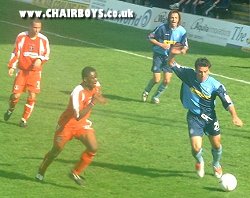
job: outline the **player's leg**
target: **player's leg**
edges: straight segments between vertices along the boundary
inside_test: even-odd
[[[78,139],[85,145],[86,149],[82,154],[79,161],[77,162],[69,175],[71,179],[73,179],[77,184],[83,186],[84,188],[84,182],[81,176],[80,175],[82,172],[86,170],[86,169],[91,163],[97,151],[97,143],[94,130],[89,126],[88,127],[87,125],[88,129],[84,128],[86,129],[79,130],[75,136]]]
[[[168,65],[167,61],[167,57],[165,56],[160,56],[159,59],[160,61],[157,63],[160,64],[160,70],[163,71],[163,80],[158,87],[152,98],[152,102],[155,103],[159,103],[160,101],[160,97],[162,94],[166,89],[171,80],[172,75],[173,71],[172,70]]]
[[[203,149],[202,148],[202,137],[200,136],[192,136],[190,139],[192,151],[192,154],[196,161],[195,168],[199,177],[204,177],[205,173],[204,168],[204,160],[202,154]]]
[[[10,95],[9,102],[9,107],[5,113],[4,116],[4,120],[7,121],[8,121],[12,114],[15,108],[15,107],[19,100],[21,95],[21,93],[14,93]]]
[[[158,87],[158,88],[156,92],[153,97],[153,101],[155,101],[155,103],[159,103],[159,99],[162,94],[166,89],[171,80],[172,74],[173,73],[168,72],[164,72],[163,75],[163,80]]]
[[[213,165],[214,175],[218,178],[220,178],[222,175],[222,171],[223,173],[222,168],[220,162],[222,155],[222,150],[221,139],[221,135],[219,134],[220,135],[213,136],[209,136],[209,138],[211,145],[212,146],[211,151],[213,158]]]
[[[145,102],[146,102],[147,99],[150,92],[154,86],[156,84],[160,82],[161,78],[161,66],[162,62],[161,58],[159,54],[154,54],[153,57],[153,61],[151,69],[152,73],[153,71],[153,75],[152,79],[150,79],[148,83],[143,92],[142,97],[142,101]]]
[[[200,119],[198,115],[195,115],[190,112],[187,113],[187,118],[188,128],[191,146],[192,155],[195,159],[196,161],[195,168],[199,177],[204,177],[205,173],[204,168],[204,160],[202,154],[202,138],[204,134],[203,131],[204,122]]]
[[[211,146],[211,151],[213,158],[213,163],[212,163],[214,174],[217,178],[220,178],[222,175],[222,168],[220,164],[220,161],[222,156],[222,152],[221,137],[219,123],[216,117],[216,115],[214,115],[211,119],[213,120],[207,124],[206,131],[206,132],[208,135]]]
[[[27,121],[29,118],[33,110],[36,100],[36,93],[30,92],[29,90],[29,94],[26,101],[26,105],[25,103],[23,114],[19,125],[21,126],[19,127],[27,127]]]
[[[36,96],[39,92],[40,94],[40,90],[41,72],[39,71],[29,71],[26,84],[26,89],[27,89],[29,94],[25,104],[23,114],[20,122],[20,126],[22,127],[26,127],[27,125],[27,121],[31,115],[32,112],[36,101]]]
[[[56,131],[54,138],[53,146],[50,151],[46,154],[40,166],[39,167],[38,173],[35,178],[41,181],[43,180],[45,173],[47,169],[57,156],[60,154],[64,147],[67,142],[72,139],[71,131],[68,129],[58,127],[58,128]]]
[[[9,102],[9,107],[5,113],[4,116],[4,120],[7,121],[8,121],[12,114],[15,108],[15,107],[19,100],[21,95],[25,88],[25,83],[27,75],[25,71],[19,70],[16,77],[13,85],[12,94],[10,95]]]
[[[80,175],[91,163],[92,162],[97,151],[97,142],[94,130],[88,130],[88,132],[83,134],[79,137],[79,140],[85,145],[86,149],[82,154],[79,161],[76,164],[72,172],[78,175]]]

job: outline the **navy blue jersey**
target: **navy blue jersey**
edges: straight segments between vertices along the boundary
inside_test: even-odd
[[[159,42],[169,44],[175,44],[176,42],[180,43],[184,46],[188,46],[186,30],[182,26],[178,26],[178,27],[174,29],[169,27],[167,23],[163,23],[154,29],[148,36],[149,39],[155,39]],[[162,55],[169,55],[169,49],[166,49],[166,50],[156,45],[153,45],[153,51]]]
[[[188,109],[193,113],[197,115],[201,115],[204,114],[212,118],[216,117],[215,110],[215,100],[218,95],[225,109],[227,109],[229,105],[233,105],[231,100],[226,91],[225,87],[221,83],[210,76],[203,82],[199,82],[196,77],[196,72],[192,68],[177,66],[172,67],[172,68],[176,75],[182,80],[181,95],[181,101],[184,107]]]

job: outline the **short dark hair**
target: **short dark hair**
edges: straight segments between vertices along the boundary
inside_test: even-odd
[[[42,24],[41,20],[37,18],[33,18],[35,19],[31,20],[30,24],[31,26],[35,23],[41,23]]]
[[[170,20],[171,16],[173,13],[177,13],[179,17],[178,25],[182,24],[181,23],[181,15],[179,11],[177,10],[171,10],[168,15],[168,24],[170,24]]]
[[[82,79],[85,79],[83,78],[88,77],[91,72],[96,72],[96,68],[95,70],[94,68],[90,66],[87,66],[83,68],[82,71]]]
[[[197,69],[199,67],[206,67],[210,68],[212,66],[210,62],[206,57],[201,57],[203,58],[198,58],[195,62],[195,69]]]

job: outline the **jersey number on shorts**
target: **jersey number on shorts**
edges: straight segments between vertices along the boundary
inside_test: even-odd
[[[36,88],[39,89],[40,89],[40,81],[37,81]]]
[[[219,122],[217,120],[214,124],[214,129],[215,131],[219,131],[220,127],[219,126]]]

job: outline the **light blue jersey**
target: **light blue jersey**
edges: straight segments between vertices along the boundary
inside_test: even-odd
[[[181,100],[184,107],[194,114],[199,115],[203,114],[208,117],[214,119],[212,118],[216,117],[215,110],[215,100],[218,95],[225,109],[229,106],[233,104],[231,100],[226,91],[225,87],[219,81],[215,80],[212,76],[208,76],[208,78],[203,82],[199,82],[196,77],[196,72],[192,68],[175,66],[171,68],[176,74],[183,82],[181,89]]]
[[[164,23],[155,28],[155,30],[148,35],[148,38],[151,39],[156,39],[158,42],[170,44],[180,43],[184,46],[188,46],[186,30],[181,25],[175,28],[175,29],[168,27],[170,26],[166,23]],[[153,45],[153,52],[163,55],[169,55],[169,49],[164,49],[159,46],[155,45]]]

